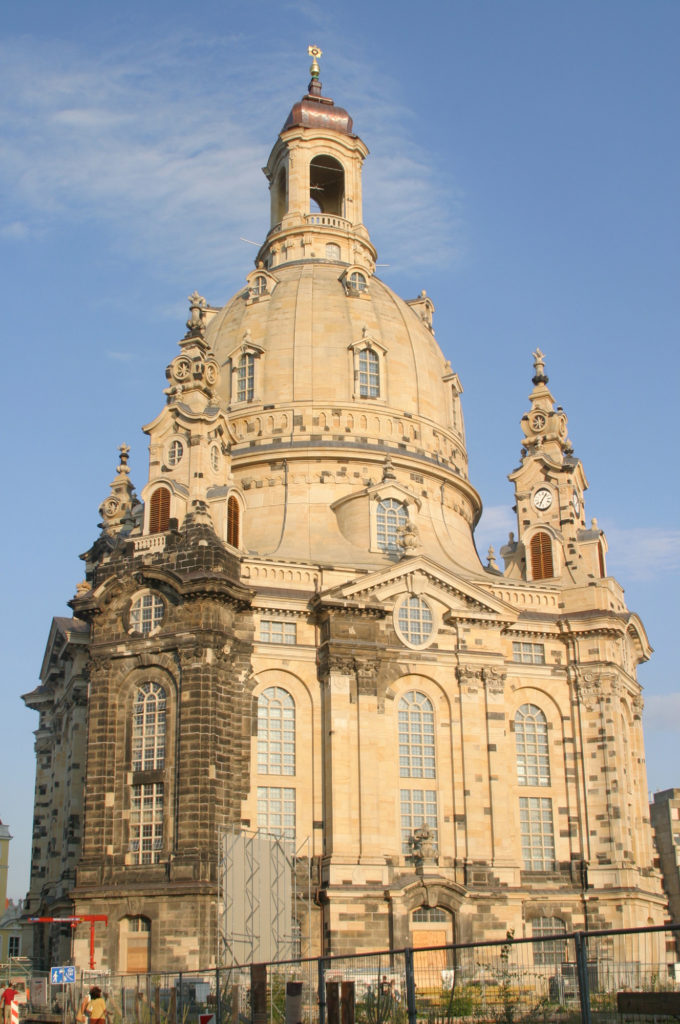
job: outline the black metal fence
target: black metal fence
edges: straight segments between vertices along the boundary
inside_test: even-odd
[[[76,984],[56,990],[36,974],[32,979],[28,1015],[34,1021],[73,1021],[80,997],[95,983],[103,989],[114,1024],[438,1024],[518,1024],[523,1021],[596,1024],[680,1019],[680,923],[666,927],[545,935],[539,938],[516,938],[510,933],[500,941],[305,959],[257,965],[234,965],[206,971],[169,974],[117,975],[80,971]]]

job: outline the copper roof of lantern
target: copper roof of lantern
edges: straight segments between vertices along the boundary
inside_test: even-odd
[[[321,95],[321,82],[313,77],[309,84],[309,91],[300,101],[294,104],[283,127],[283,131],[293,127],[321,128],[349,135],[353,135],[353,122],[346,110],[335,105],[332,99]]]

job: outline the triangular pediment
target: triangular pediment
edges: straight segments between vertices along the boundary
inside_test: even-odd
[[[320,603],[336,604],[391,609],[398,598],[407,593],[428,597],[443,606],[443,617],[488,620],[506,623],[515,621],[518,616],[517,610],[494,596],[477,583],[445,569],[424,555],[417,555],[403,559],[397,564],[333,588],[320,595]]]

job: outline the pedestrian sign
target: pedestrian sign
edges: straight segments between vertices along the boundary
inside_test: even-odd
[[[51,967],[50,979],[52,985],[75,983],[76,979],[76,970],[75,966]]]

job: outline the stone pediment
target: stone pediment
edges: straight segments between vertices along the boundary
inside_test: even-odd
[[[406,593],[428,597],[443,606],[443,619],[461,618],[509,623],[519,618],[517,610],[494,596],[476,583],[444,569],[424,555],[405,558],[398,564],[341,585],[321,594],[319,599],[322,604],[391,611],[396,600]]]

